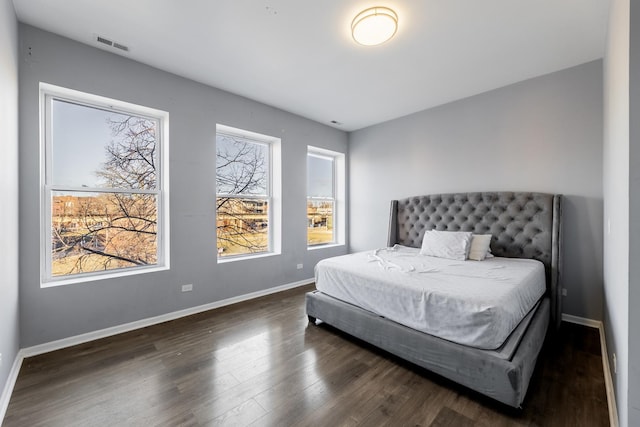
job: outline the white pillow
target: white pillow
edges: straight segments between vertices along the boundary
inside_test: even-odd
[[[490,252],[490,245],[492,234],[476,235],[472,235],[472,236],[468,258],[472,260],[481,261],[485,259]]]
[[[420,253],[422,255],[458,260],[466,260],[468,255],[472,234],[471,232],[462,232],[444,231],[430,230],[425,232]]]

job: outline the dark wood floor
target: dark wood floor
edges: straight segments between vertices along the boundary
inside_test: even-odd
[[[298,426],[493,426],[607,426],[608,416],[598,330],[563,323],[556,346],[547,345],[541,356],[522,410],[513,410],[350,338],[329,327],[308,325],[304,310],[304,287],[27,359],[23,364],[2,426],[206,426],[211,425]]]

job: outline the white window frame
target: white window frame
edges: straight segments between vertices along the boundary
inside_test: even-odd
[[[320,249],[345,244],[346,224],[346,167],[345,154],[330,150],[313,146],[307,146],[307,157],[312,156],[329,159],[333,159],[333,198],[317,197],[310,197],[307,192],[307,201],[333,201],[334,205],[333,222],[333,242],[309,245],[307,237],[307,249],[310,250]],[[305,206],[305,216],[307,215]]]
[[[218,193],[216,185],[216,198],[225,197],[241,199],[250,199],[267,200],[268,208],[268,239],[267,237],[268,247],[266,251],[252,253],[222,256],[216,255],[217,263],[223,263],[277,255],[281,254],[281,167],[280,158],[281,142],[280,138],[270,136],[221,124],[216,124],[216,140],[218,134],[222,134],[245,140],[250,143],[266,145],[269,158],[268,162],[267,195],[249,195]],[[216,225],[218,213],[216,207],[215,218]],[[218,236],[216,231],[216,249]]]
[[[139,274],[166,270],[170,269],[169,190],[169,113],[155,109],[41,82],[39,90],[40,96],[40,162],[41,168],[40,177],[40,216],[41,220],[40,243],[41,250],[40,275],[41,287],[48,287],[135,275]],[[78,105],[147,118],[158,121],[158,127],[156,132],[159,168],[155,190],[109,188],[77,187],[53,183],[51,166],[53,145],[51,124],[53,99],[73,103]],[[81,273],[70,275],[53,277],[51,253],[52,241],[52,213],[51,196],[54,191],[60,191],[86,193],[120,193],[155,194],[157,202],[157,263],[149,266],[135,266],[110,270]]]

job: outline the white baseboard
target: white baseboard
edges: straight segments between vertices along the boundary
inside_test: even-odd
[[[23,350],[20,350],[17,354],[14,361],[0,398],[0,425],[4,419],[15,384],[24,358]]]
[[[598,328],[602,325],[601,321],[570,315],[563,313],[562,316],[562,320],[567,322],[577,324],[594,328]]]
[[[599,327],[602,355],[603,367],[609,414],[610,423],[611,427],[618,427],[619,423],[615,395],[609,362],[604,328],[601,321]]]
[[[615,396],[608,357],[608,353],[606,344],[606,340],[603,323],[599,321],[566,314],[562,314],[562,320],[568,322],[595,328],[599,330],[603,368],[608,407],[609,417],[611,427],[618,427],[619,425]]]
[[[291,289],[313,283],[315,279],[308,279],[263,290],[230,298],[223,300],[165,314],[87,333],[66,338],[42,344],[22,349],[23,357],[29,357],[61,349],[126,332],[195,314],[240,302],[256,298]]]

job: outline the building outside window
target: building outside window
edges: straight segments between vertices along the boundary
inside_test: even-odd
[[[69,279],[84,280],[141,272],[149,269],[168,268],[168,204],[164,191],[168,184],[167,167],[167,141],[168,113],[156,110],[41,83],[43,130],[43,214],[42,232],[43,284],[57,284]]]
[[[274,253],[279,251],[278,221],[274,221],[280,207],[274,203],[274,188],[277,192],[279,185],[274,185],[274,179],[278,181],[274,166],[277,162],[279,145],[278,139],[218,124],[216,138],[216,212],[217,250],[219,259],[240,257],[249,255]]]

